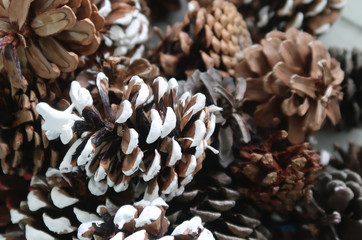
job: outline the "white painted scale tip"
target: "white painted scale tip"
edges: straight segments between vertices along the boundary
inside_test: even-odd
[[[156,206],[148,206],[144,208],[138,218],[135,219],[136,224],[136,228],[151,224],[152,222],[156,220],[161,216],[162,212],[160,208]]]
[[[124,225],[124,224],[128,223],[134,219],[137,215],[137,209],[130,205],[125,205],[121,207],[120,207],[116,213],[115,217],[114,218],[114,224],[119,228],[117,229],[122,229]]]

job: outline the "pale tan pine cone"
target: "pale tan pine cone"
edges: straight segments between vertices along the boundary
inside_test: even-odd
[[[211,5],[206,8],[200,8],[197,2],[194,1],[189,4],[190,8],[185,15],[183,23],[177,23],[172,26],[168,27],[164,36],[158,31],[161,38],[161,43],[151,53],[149,57],[158,64],[165,75],[171,77],[178,77],[191,76],[192,72],[197,69],[204,71],[213,66],[225,75],[233,75],[235,66],[243,57],[242,50],[251,44],[250,36],[243,18],[237,11],[234,5],[224,0],[216,0]]]
[[[270,211],[286,212],[293,210],[296,204],[308,200],[309,196],[309,191],[317,179],[317,174],[321,171],[322,167],[320,161],[320,157],[315,151],[310,148],[308,143],[292,145],[287,140],[287,132],[283,131],[278,131],[270,136],[265,143],[249,143],[240,148],[240,160],[230,165],[231,175],[238,186],[238,190],[254,201],[257,204]]]
[[[309,136],[320,130],[327,118],[334,126],[341,118],[338,101],[343,97],[340,84],[343,80],[344,73],[336,59],[332,58],[321,42],[313,39],[312,35],[290,28],[286,33],[275,31],[270,32],[261,43],[245,49],[245,59],[236,66],[236,76],[245,78],[247,82],[247,87],[244,100],[255,102],[257,106],[254,115],[255,123],[261,127],[277,126],[282,123],[279,127],[288,129],[289,139],[292,143],[301,143]]]

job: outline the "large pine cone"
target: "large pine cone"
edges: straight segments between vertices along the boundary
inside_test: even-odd
[[[193,96],[188,92],[176,99],[177,82],[174,78],[168,82],[162,77],[156,78],[151,85],[146,84],[140,77],[134,76],[122,90],[122,100],[119,105],[110,105],[108,95],[108,78],[102,73],[98,73],[96,82],[106,115],[103,119],[93,104],[93,100],[88,90],[82,88],[78,82],[74,81],[69,92],[73,104],[63,112],[54,109],[45,103],[38,103],[37,110],[45,120],[42,127],[46,132],[48,139],[55,139],[59,137],[63,143],[67,143],[73,138],[73,130],[79,137],[73,144],[64,158],[59,169],[64,172],[70,172],[75,168],[80,167],[85,168],[87,174],[90,178],[89,189],[94,195],[103,195],[110,186],[117,192],[125,191],[131,185],[138,183],[139,194],[145,193],[144,198],[148,200],[152,200],[160,195],[166,199],[170,199],[182,193],[186,184],[192,180],[194,174],[201,169],[206,149],[210,143],[210,139],[215,127],[215,116],[210,112],[216,109],[205,107],[205,96],[199,93]],[[82,115],[83,119],[71,111],[75,108]],[[147,189],[142,191],[142,186]]]
[[[241,160],[231,165],[230,169],[233,177],[239,186],[238,190],[245,194],[259,205],[270,211],[278,211],[280,212],[291,211],[298,202],[308,198],[308,191],[312,186],[316,179],[317,173],[321,170],[320,157],[315,151],[310,148],[308,143],[292,145],[287,141],[287,133],[284,131],[280,131],[271,135],[267,141],[266,144],[262,143],[258,146],[250,143],[242,147],[240,151]]]
[[[250,36],[243,19],[233,4],[223,0],[216,0],[207,8],[200,8],[197,2],[192,2],[188,5],[193,7],[186,13],[183,24],[176,24],[168,28],[165,36],[161,36],[161,43],[153,52],[151,58],[155,60],[166,76],[174,76],[184,78],[185,74],[191,76],[192,72],[197,69],[204,71],[212,66],[226,74],[234,75],[234,67],[243,57],[242,50],[251,44]]]
[[[329,30],[333,22],[337,20],[340,12],[343,8],[347,1],[343,0],[310,0],[306,1],[286,0],[271,1],[269,0],[228,0],[238,6],[239,11],[243,14],[250,30],[254,41],[258,41],[264,37],[264,35],[270,31],[275,30],[284,31],[290,28],[295,28],[300,29],[314,35],[323,34]]]
[[[0,80],[0,112],[1,116],[0,123],[0,150],[1,170],[6,174],[16,174],[23,175],[27,173],[35,174],[43,170],[45,171],[49,166],[55,167],[59,166],[60,161],[66,152],[66,148],[59,143],[59,141],[49,142],[41,128],[41,118],[36,110],[36,104],[40,101],[44,101],[60,109],[64,109],[69,106],[69,102],[62,98],[63,92],[69,85],[69,81],[60,78],[56,80],[43,80],[39,78],[27,88],[26,92],[20,91],[12,92],[11,87],[9,82]]]
[[[289,139],[292,143],[299,143],[304,141],[307,137],[320,129],[327,117],[334,126],[340,119],[340,112],[338,102],[342,97],[341,85],[344,75],[336,59],[332,58],[321,42],[313,39],[311,35],[290,28],[286,33],[275,31],[270,33],[258,44],[245,49],[245,58],[236,68],[236,76],[246,78],[247,88],[245,95],[246,100],[258,102],[254,116],[257,126],[266,127],[273,125],[278,125],[283,119],[287,119]]]
[[[106,56],[128,56],[136,59],[141,57],[144,52],[144,43],[149,39],[149,10],[144,0],[101,0],[97,5],[99,9],[99,14],[105,18],[105,24],[101,31],[102,35],[102,46],[100,51]]]
[[[362,52],[358,49],[348,50],[335,47],[329,49],[330,56],[335,58],[341,63],[341,67],[345,73],[344,79],[341,85],[343,86],[343,100],[340,104],[341,113],[342,117],[341,121],[338,127],[347,128],[355,127],[361,123],[362,117]]]
[[[99,14],[96,6],[89,0],[72,0],[58,1],[52,0],[48,1],[36,0],[12,1],[1,1],[0,10],[0,23],[2,30],[0,34],[2,49],[1,60],[5,63],[0,65],[2,69],[9,73],[8,77],[12,85],[17,85],[24,90],[26,89],[26,80],[30,80],[31,76],[35,76],[47,79],[52,79],[60,76],[61,72],[72,72],[77,68],[79,60],[79,56],[92,54],[96,51],[100,43],[100,39],[99,32],[103,25],[104,19]]]

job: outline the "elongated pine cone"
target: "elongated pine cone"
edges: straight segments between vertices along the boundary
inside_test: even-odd
[[[25,92],[21,91],[12,91],[12,85],[7,81],[0,80],[0,116],[0,151],[1,169],[3,173],[23,175],[28,173],[35,174],[41,171],[45,171],[50,166],[55,167],[59,166],[61,160],[66,152],[66,147],[59,144],[59,141],[49,142],[41,128],[41,118],[36,110],[36,104],[40,101],[44,101],[51,105],[63,110],[70,105],[62,96],[62,91],[69,86],[69,81],[62,78],[54,80],[48,80],[39,78],[28,86]]]
[[[251,32],[253,40],[257,42],[264,37],[267,32],[274,30],[285,31],[291,28],[296,28],[314,35],[319,35],[328,31],[333,23],[338,19],[340,12],[346,4],[347,0],[307,0],[303,1],[287,0],[272,1],[266,0],[228,0],[235,4],[243,15]]]
[[[233,75],[235,66],[243,57],[242,50],[251,44],[250,34],[242,17],[237,11],[234,5],[224,0],[216,0],[207,8],[200,8],[197,2],[191,2],[189,11],[185,15],[184,20],[182,24],[176,24],[166,30],[165,36],[161,36],[161,42],[157,48],[153,50],[151,58],[158,64],[166,76],[180,77],[184,78],[185,74],[191,76],[192,72],[197,69],[204,71],[213,66],[225,75],[229,74]]]
[[[349,128],[357,126],[362,122],[362,67],[362,51],[358,49],[349,50],[336,47],[333,47],[328,50],[331,56],[337,59],[341,63],[341,67],[345,73],[344,79],[342,83],[343,99],[340,104],[341,114],[342,116],[341,121],[338,127],[345,128]]]
[[[61,72],[72,72],[77,68],[80,56],[86,56],[95,52],[100,44],[100,37],[99,32],[103,25],[104,19],[99,14],[96,6],[89,0],[69,0],[59,1],[51,0],[47,1],[39,0],[14,0],[12,1],[0,0],[0,23],[2,30],[0,34],[1,48],[2,46],[1,60],[4,64],[0,67],[9,73],[8,77],[12,85],[22,85],[19,87],[25,91],[26,87],[26,80],[29,81],[32,76],[48,79],[52,79],[60,76]]]
[[[168,200],[182,193],[186,184],[191,181],[195,173],[201,169],[205,156],[204,149],[209,148],[217,152],[209,146],[211,136],[215,127],[215,115],[211,112],[219,109],[205,107],[205,96],[199,93],[192,96],[189,92],[184,93],[180,98],[176,99],[177,82],[174,78],[167,82],[163,77],[157,77],[150,86],[137,76],[132,77],[127,86],[122,90],[123,98],[119,105],[110,105],[107,93],[108,89],[108,78],[102,73],[98,73],[96,82],[106,115],[103,119],[93,104],[93,100],[88,90],[82,88],[78,82],[74,81],[70,90],[71,106],[63,112],[55,109],[44,103],[38,103],[37,110],[45,120],[42,126],[49,139],[55,139],[59,137],[63,143],[67,143],[72,139],[74,131],[79,138],[73,143],[60,166],[61,172],[70,172],[79,167],[85,168],[86,173],[90,178],[88,185],[91,192],[96,195],[103,195],[110,186],[117,192],[125,191],[129,186],[137,183],[139,194],[144,194],[144,199],[151,200],[160,196]],[[73,113],[74,107],[83,118]]]
[[[215,169],[215,165],[207,169],[203,168],[195,177],[195,179],[187,186],[185,191],[182,195],[175,198],[169,203],[170,207],[167,212],[167,218],[171,221],[171,226],[176,226],[185,219],[195,216],[199,216],[205,224],[204,226],[211,231],[217,240],[240,239],[258,239],[260,240],[271,239],[271,233],[265,228],[260,220],[262,214],[243,198],[239,192],[234,189],[231,177],[225,173]]]
[[[103,52],[104,57],[113,56],[128,56],[134,59],[142,57],[144,50],[144,43],[149,39],[149,10],[144,0],[102,0],[98,2],[99,14],[105,18],[105,24],[101,31],[103,44],[98,52]]]
[[[237,77],[243,77],[247,80],[246,100],[253,101],[258,104],[254,114],[255,123],[261,127],[267,127],[273,125],[277,125],[285,118],[290,140],[293,143],[301,143],[310,135],[320,130],[327,117],[333,125],[337,124],[341,117],[338,102],[342,98],[341,83],[343,81],[344,73],[336,59],[330,57],[329,53],[320,41],[314,40],[311,35],[291,28],[286,33],[275,31],[269,33],[261,43],[245,49],[245,59],[236,66]]]
[[[240,153],[241,160],[231,165],[230,169],[232,176],[238,185],[238,190],[246,195],[259,205],[270,211],[277,211],[282,212],[287,211],[291,211],[298,202],[308,199],[308,192],[316,180],[317,173],[321,170],[320,157],[315,151],[310,148],[308,143],[304,143],[296,145],[291,145],[287,139],[287,133],[284,131],[278,131],[270,136],[266,143],[261,143],[259,147],[251,143],[247,144],[241,148]]]

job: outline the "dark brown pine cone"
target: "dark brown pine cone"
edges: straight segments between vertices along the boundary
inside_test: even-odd
[[[331,57],[322,42],[313,39],[312,35],[291,28],[286,32],[271,31],[260,43],[244,50],[245,59],[236,66],[236,76],[245,78],[247,82],[247,87],[244,99],[257,103],[257,107],[254,114],[255,123],[261,127],[278,126],[284,129],[288,129],[289,139],[292,143],[300,143],[305,141],[306,137],[317,132],[328,118],[333,125],[337,124],[340,119],[340,112],[338,102],[342,97],[341,85],[344,75],[337,60]]]
[[[170,207],[167,212],[167,217],[171,223],[171,227],[176,226],[185,219],[195,216],[199,216],[205,224],[205,227],[209,229],[214,235],[217,240],[256,239],[262,240],[271,238],[269,231],[263,225],[260,220],[261,214],[250,204],[242,197],[240,193],[233,188],[232,179],[224,172],[215,169],[216,164],[207,169],[202,169],[191,183],[187,187],[184,193],[180,196],[175,198],[169,203]]]
[[[345,0],[307,0],[303,1],[287,0],[272,1],[268,0],[228,0],[235,4],[243,15],[248,25],[254,41],[257,42],[264,37],[267,32],[274,30],[285,31],[290,28],[295,28],[300,29],[313,35],[319,35],[328,31],[333,23],[338,19],[340,11],[342,10],[347,1]]]
[[[189,92],[184,93],[180,98],[176,98],[178,84],[174,78],[168,81],[161,77],[157,77],[151,85],[147,84],[138,76],[134,76],[121,91],[122,99],[119,104],[110,104],[108,94],[108,78],[102,73],[98,73],[96,82],[106,117],[102,117],[93,104],[93,100],[89,91],[81,87],[78,82],[73,81],[70,90],[71,106],[63,112],[55,109],[44,103],[38,103],[37,110],[45,120],[42,127],[46,132],[48,139],[55,139],[59,137],[63,143],[68,143],[73,137],[73,132],[77,133],[78,139],[73,143],[60,166],[60,170],[64,172],[70,172],[81,167],[91,179],[88,183],[89,190],[96,195],[104,195],[109,186],[117,192],[125,191],[129,187],[137,183],[138,195],[142,194],[146,200],[152,200],[160,195],[168,200],[182,193],[185,187],[192,179],[195,173],[201,169],[205,155],[204,151],[210,145],[210,139],[215,127],[215,115],[211,112],[219,109],[205,107],[205,95],[199,93],[192,96]],[[75,114],[74,107],[82,118]]]
[[[330,165],[338,169],[344,169],[346,168],[353,171],[358,173],[361,177],[362,175],[362,147],[353,142],[349,142],[349,146],[346,150],[339,145],[340,144],[335,144],[334,148],[339,154],[341,158],[341,159],[334,157],[330,160]]]
[[[53,79],[60,76],[61,72],[72,72],[77,68],[80,56],[86,56],[95,52],[100,44],[100,37],[99,32],[103,25],[104,19],[99,14],[97,9],[92,0],[47,1],[39,0],[25,0],[23,1],[1,1],[0,8],[0,23],[2,30],[0,34],[1,60],[4,64],[0,64],[0,69],[9,73],[8,77],[12,85],[16,84],[25,91],[26,87],[26,81],[30,81],[31,76],[39,77],[47,79]]]
[[[227,167],[234,159],[234,150],[238,151],[243,143],[249,142],[255,133],[255,127],[251,116],[244,112],[243,106],[246,83],[243,78],[234,79],[230,77],[222,77],[220,73],[214,68],[210,68],[205,72],[195,71],[191,77],[185,81],[179,81],[179,92],[190,91],[194,93],[200,92],[206,94],[207,103],[222,107],[222,111],[216,115],[216,121],[218,124],[215,131],[218,135],[217,139],[214,139],[213,144],[220,151],[218,156],[220,163],[223,167]]]
[[[304,143],[295,145],[291,145],[287,139],[288,134],[284,131],[278,131],[270,136],[266,143],[255,144],[251,143],[241,146],[240,153],[241,160],[231,165],[230,169],[233,179],[238,185],[238,190],[243,193],[259,205],[270,211],[284,212],[293,210],[296,204],[302,201],[307,200],[309,196],[308,192],[316,180],[317,173],[321,170],[320,157],[315,151],[310,148],[308,143]]]
[[[181,78],[185,79],[185,75],[190,76],[197,69],[204,71],[213,66],[225,75],[229,74],[233,75],[235,66],[243,57],[242,50],[251,44],[250,36],[245,23],[242,17],[237,11],[234,5],[224,0],[216,0],[208,8],[200,8],[197,2],[193,1],[188,5],[191,7],[185,16],[182,24],[178,23],[167,29],[164,37],[159,31],[161,42],[150,54],[150,58],[159,65],[162,72],[167,76]]]
[[[354,127],[360,124],[362,119],[362,109],[361,111],[362,103],[362,52],[357,49],[350,50],[334,47],[329,49],[330,56],[335,58],[341,63],[341,67],[345,73],[344,79],[342,83],[343,101],[340,102],[341,116],[342,116],[340,124],[336,125],[340,128],[349,128]]]

